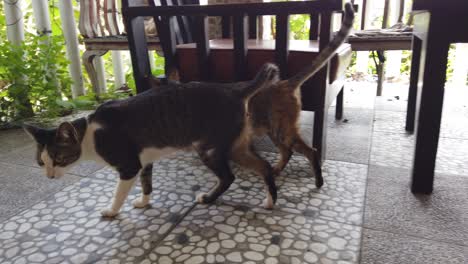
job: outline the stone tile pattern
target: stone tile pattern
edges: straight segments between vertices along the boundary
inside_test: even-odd
[[[415,140],[414,135],[403,134],[384,132],[374,132],[373,135],[371,155],[371,159],[370,164],[375,165],[410,169],[412,165],[412,160]],[[468,157],[468,139],[439,138],[439,144],[436,165],[436,172],[448,174],[463,175],[468,176],[468,162],[466,157]]]
[[[255,212],[244,206],[218,203],[210,206],[198,205],[166,238],[142,263],[146,264],[153,263],[319,263],[357,263],[360,241],[360,228],[355,226],[336,223],[318,219],[308,218],[303,216],[272,211]]]
[[[240,177],[217,205],[208,206],[198,205],[193,211],[195,194],[201,191],[207,191],[215,185],[215,178],[192,153],[180,153],[174,157],[162,160],[154,165],[153,192],[150,207],[143,209],[133,209],[130,202],[126,203],[120,215],[114,220],[101,218],[100,210],[109,206],[117,177],[115,172],[107,168],[103,169],[55,194],[52,198],[42,202],[0,224],[0,263],[66,263],[115,263],[119,261],[126,263],[137,263],[164,244],[176,236],[171,230],[177,226],[177,230],[201,225],[199,217],[206,218],[207,228],[219,238],[231,234],[233,239],[232,228],[243,228],[236,232],[247,237],[250,231],[263,232],[261,241],[250,240],[254,249],[242,251],[240,259],[254,258],[259,263],[269,257],[268,252],[281,255],[291,263],[321,259],[328,261],[342,260],[346,263],[355,263],[358,257],[360,236],[360,228],[351,224],[358,223],[362,217],[363,195],[366,169],[363,165],[329,162],[324,165],[325,186],[319,191],[315,190],[314,179],[311,175],[309,164],[303,157],[294,156],[284,173],[278,179],[281,194],[275,211],[265,211],[259,205],[264,196],[262,182],[259,177],[235,166],[234,171]],[[211,261],[216,255],[206,253],[199,256],[195,249],[189,253],[196,255],[189,263],[197,263],[201,256]],[[128,201],[134,200],[140,192],[140,186],[131,191]],[[263,153],[264,157],[273,162],[277,158],[275,153]],[[222,223],[229,229],[225,232],[216,229],[216,223]],[[226,248],[236,260],[237,252],[228,244]],[[228,238],[216,240],[222,248],[229,242],[222,242]],[[267,251],[267,240],[276,245]],[[294,235],[303,234],[300,240],[294,241]],[[194,233],[186,231],[188,242]],[[200,210],[206,210],[206,214],[199,216]],[[237,208],[225,211],[217,208]],[[182,244],[185,237],[177,236]],[[252,230],[263,225],[264,229]],[[267,220],[267,214],[275,221]],[[255,250],[266,248],[262,253]],[[301,195],[306,196],[301,203]],[[269,252],[278,249],[278,253]],[[177,225],[183,218],[182,225]],[[249,203],[245,200],[259,202]],[[250,217],[258,215],[258,219]],[[297,204],[291,203],[297,199]],[[168,242],[175,246],[179,244]]]
[[[287,213],[291,213],[351,224],[358,225],[362,224],[363,205],[367,173],[367,166],[365,165],[333,161],[326,161],[323,166],[323,175],[325,183],[321,189],[316,189],[314,178],[307,160],[301,156],[297,156],[292,158],[283,172],[275,180],[279,189],[277,202],[275,210],[279,210]],[[260,207],[264,198],[264,181],[252,173],[249,174],[241,173],[226,194],[221,199],[225,201],[239,203],[253,207]],[[263,153],[264,157],[270,160],[274,156],[268,153]]]

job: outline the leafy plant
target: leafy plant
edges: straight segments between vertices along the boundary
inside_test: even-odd
[[[0,79],[6,84],[0,92],[0,122],[9,122],[13,120],[30,117],[36,113],[51,115],[58,115],[63,109],[57,102],[65,98],[70,97],[70,90],[71,80],[67,71],[68,62],[63,51],[64,43],[63,38],[55,36],[50,37],[46,36],[39,36],[27,33],[25,37],[25,41],[20,45],[14,45],[7,41],[0,43]]]

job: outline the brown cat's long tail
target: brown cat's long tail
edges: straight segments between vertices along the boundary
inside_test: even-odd
[[[271,63],[265,63],[262,67],[258,72],[253,80],[248,83],[248,85],[239,91],[241,98],[249,100],[248,99],[254,95],[259,91],[264,88],[268,87],[279,80],[279,68],[275,65]]]
[[[353,7],[351,3],[347,2],[345,5],[345,12],[343,21],[340,29],[333,39],[329,43],[318,55],[314,60],[313,63],[297,74],[290,78],[288,81],[291,87],[295,89],[301,85],[311,77],[317,72],[332,58],[336,51],[343,43],[351,31],[354,19],[354,12]]]

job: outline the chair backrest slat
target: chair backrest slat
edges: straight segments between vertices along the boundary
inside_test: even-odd
[[[248,25],[249,35],[249,39],[257,39],[257,22],[259,17],[254,15],[252,15],[248,17],[248,21],[249,21]]]
[[[127,33],[129,37],[129,46],[132,59],[132,65],[137,92],[140,93],[150,88],[150,81],[151,71],[148,53],[148,48],[145,30],[144,21],[144,17],[140,17],[132,18],[125,21]],[[144,0],[122,0],[122,7],[132,7],[145,5]]]
[[[222,38],[230,38],[231,36],[231,28],[230,30],[231,22],[231,17],[229,16],[224,16],[221,18],[222,34]]]
[[[105,26],[110,35],[119,35],[120,32],[118,27],[117,18],[117,12],[116,5],[114,0],[105,0],[104,5],[104,9],[105,17],[104,15],[105,21]]]
[[[170,21],[175,19],[173,17],[160,17],[160,23],[156,23],[157,29],[160,36],[165,40],[161,43],[165,57],[165,72],[168,73],[176,69],[177,62],[176,51],[176,39],[174,29],[169,25],[174,22]]]
[[[104,14],[103,11],[101,3],[101,0],[96,0],[95,16],[97,23],[96,22],[96,27],[97,35],[100,36],[104,36],[106,35],[105,32],[102,19],[100,19],[104,16],[101,14]]]
[[[311,15],[310,13],[310,27],[309,36],[309,40],[318,40],[318,37],[320,33],[319,31],[320,29],[320,14],[316,13],[312,13]]]
[[[234,75],[236,81],[241,81],[246,80],[247,76],[247,41],[248,37],[247,33],[248,27],[247,19],[248,19],[246,15],[242,14],[243,15],[237,15],[233,17],[233,28],[234,34],[233,38],[234,44],[234,48],[233,52],[234,58]]]
[[[80,34],[86,38],[93,38],[95,35],[92,28],[92,24],[91,17],[92,19],[91,12],[91,8],[92,2],[90,1],[81,1],[80,4],[80,13],[79,28]]]
[[[199,71],[201,80],[205,81],[209,81],[210,75],[210,64],[209,57],[210,51],[208,33],[208,17],[201,15],[195,17],[195,31],[194,33],[196,42],[197,50],[198,63]]]
[[[289,48],[289,14],[279,14],[276,18],[276,28],[275,51],[275,59],[280,69],[282,79],[287,79],[287,68]]]

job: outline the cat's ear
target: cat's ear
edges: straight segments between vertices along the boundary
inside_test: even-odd
[[[38,143],[44,145],[49,141],[49,138],[50,134],[48,130],[31,125],[27,124],[23,124],[23,128],[26,133]]]
[[[78,143],[79,141],[77,132],[73,125],[69,122],[64,122],[59,125],[59,126],[56,131],[55,140],[56,143],[60,145],[73,145]]]

